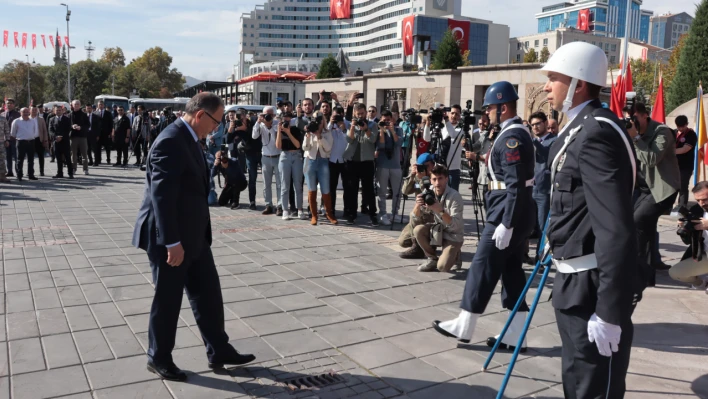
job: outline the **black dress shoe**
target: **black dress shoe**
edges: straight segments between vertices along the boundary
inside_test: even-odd
[[[164,366],[162,365],[155,365],[152,361],[148,361],[147,366],[147,370],[158,375],[163,379],[173,381],[187,381],[187,375],[176,366],[177,365],[172,364]]]
[[[64,176],[62,175],[56,175],[51,177],[54,179],[64,178]]]
[[[457,338],[456,336],[450,333],[441,327],[439,326],[440,320],[436,320],[432,322],[432,324],[433,328],[439,333],[444,336],[452,338]],[[458,339],[459,342],[466,343],[466,344],[470,342],[469,340],[465,339]]]
[[[502,342],[498,345],[498,349],[502,349],[507,350],[514,351],[516,347],[514,346],[508,345]],[[486,342],[488,347],[494,347],[494,346],[496,342],[496,338],[494,337],[489,337]],[[525,353],[527,350],[527,348],[523,347],[520,349],[520,353]]]
[[[655,270],[667,270],[671,269],[671,266],[661,261],[656,263],[655,263],[652,265]]]
[[[237,352],[233,355],[226,359],[220,359],[208,362],[208,367],[212,369],[219,369],[224,368],[225,365],[243,365],[252,362],[257,358],[251,354],[241,354]]]

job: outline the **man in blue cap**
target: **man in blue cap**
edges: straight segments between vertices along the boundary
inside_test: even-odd
[[[494,129],[496,138],[486,158],[489,181],[489,190],[486,195],[487,221],[468,274],[461,304],[461,314],[455,319],[442,322],[435,320],[432,326],[441,334],[468,343],[472,336],[478,319],[484,312],[500,278],[502,279],[502,306],[507,309],[513,309],[525,285],[526,279],[522,264],[526,240],[533,231],[536,221],[536,206],[532,197],[534,178],[534,147],[530,133],[517,115],[517,102],[519,98],[513,86],[508,82],[503,81],[492,84],[486,92],[483,105]],[[528,306],[524,301],[499,347],[512,349],[522,332]],[[490,337],[486,344],[493,346],[497,337]]]
[[[426,152],[417,157],[416,164],[411,166],[411,172],[409,176],[404,179],[404,183],[402,189],[402,194],[408,196],[416,196],[420,194],[424,177],[430,178],[431,172],[435,164],[433,154]],[[407,226],[403,229],[399,238],[399,246],[409,249],[399,254],[402,259],[421,259],[425,258],[425,253],[417,244],[413,237],[413,230],[417,225],[434,222],[432,217],[426,219],[425,217],[416,221],[411,220]]]

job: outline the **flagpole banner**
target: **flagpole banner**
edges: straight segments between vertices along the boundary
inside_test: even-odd
[[[62,45],[62,41],[61,36],[57,36],[56,38],[57,42],[57,44],[60,48],[64,45]]]
[[[351,0],[330,0],[330,20],[347,19],[351,18]]]
[[[22,33],[22,48],[26,48],[27,44],[27,33]]]
[[[70,47],[69,40],[68,36],[64,36],[64,42],[67,47]]]
[[[659,85],[657,90],[657,94],[654,106],[653,105],[651,119],[664,124],[666,123],[665,118],[664,88],[663,85],[663,73],[660,73],[659,80]]]
[[[413,40],[413,33],[415,21],[415,15],[411,15],[404,18],[402,22],[402,32],[403,46],[404,56],[408,56],[413,54],[414,49]]]
[[[17,48],[19,47],[18,32],[13,32],[14,36],[14,40],[15,48]]]
[[[694,185],[699,181],[699,170],[698,166],[706,163],[705,150],[706,145],[708,142],[708,132],[706,128],[705,112],[703,102],[703,93],[702,86],[699,84],[697,95],[697,105],[696,126],[695,130],[698,136],[696,148],[695,164]],[[701,180],[705,179],[704,175]]]
[[[9,32],[6,30],[4,30],[3,33],[3,47],[7,47],[8,45],[8,40]]]
[[[36,34],[32,34],[32,38],[31,36],[32,42],[32,49],[35,49],[36,47],[37,38]]]
[[[43,46],[45,49],[46,47],[46,41],[45,36],[46,35],[42,34],[40,35],[42,40]]]
[[[52,46],[53,49],[55,46],[54,36],[53,35],[49,35],[49,39]]]
[[[590,29],[590,9],[583,9],[578,12],[578,17],[576,27],[577,29],[587,33]]]

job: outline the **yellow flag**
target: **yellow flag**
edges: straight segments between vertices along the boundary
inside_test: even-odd
[[[708,144],[708,131],[706,128],[706,124],[705,111],[703,101],[703,94],[702,85],[699,84],[697,97],[696,131],[698,138],[696,149],[696,161],[694,179],[694,186],[699,180],[705,180],[706,178],[704,171],[706,163],[708,159],[705,154],[706,144]],[[698,178],[702,173],[704,175],[701,179]]]

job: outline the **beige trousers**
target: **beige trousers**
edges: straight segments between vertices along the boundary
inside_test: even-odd
[[[456,262],[459,255],[460,255],[463,242],[451,242],[443,239],[442,250],[440,257],[437,257],[436,250],[430,245],[431,233],[431,225],[428,224],[416,226],[414,229],[414,236],[418,244],[423,250],[428,258],[438,260],[437,267],[439,271],[448,272]]]
[[[686,259],[673,266],[669,271],[669,276],[675,280],[691,284],[696,286],[700,285],[704,282],[699,276],[706,274],[708,274],[708,257],[705,253],[701,261],[696,261],[691,258]]]

